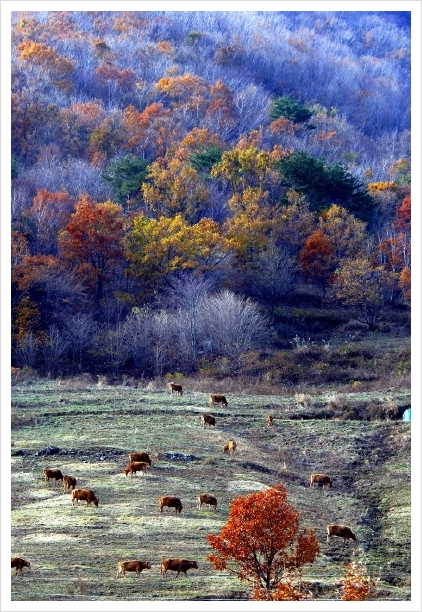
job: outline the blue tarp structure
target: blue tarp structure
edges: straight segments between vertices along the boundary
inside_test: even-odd
[[[406,422],[411,422],[411,409],[406,409],[406,410],[403,415],[402,420]]]

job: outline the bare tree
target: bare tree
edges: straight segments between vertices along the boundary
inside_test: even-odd
[[[269,331],[269,326],[267,318],[261,314],[258,305],[249,299],[242,298],[230,291],[226,290],[207,298],[202,305],[200,314],[207,340],[214,353],[229,359],[234,370],[239,366],[241,355],[255,347],[263,345],[268,337]]]
[[[127,348],[129,355],[132,359],[134,365],[137,370],[143,371],[151,365],[152,359],[153,320],[151,312],[146,308],[139,308],[135,307],[126,319],[124,323],[124,333],[127,339]]]
[[[65,336],[69,341],[74,362],[77,362],[77,367],[79,371],[82,371],[83,365],[84,352],[92,343],[97,326],[91,315],[79,313],[66,320]]]
[[[32,368],[35,364],[37,353],[37,340],[35,336],[31,330],[21,338],[15,351],[15,358],[20,367],[27,366]]]
[[[93,340],[93,344],[97,355],[103,360],[103,364],[115,375],[119,374],[122,366],[125,362],[130,354],[128,349],[127,336],[124,325],[120,321],[114,326],[104,326],[99,329]]]
[[[271,314],[271,321],[274,317],[274,309],[281,299],[293,291],[298,268],[295,259],[282,247],[280,247],[272,242],[267,250],[259,254],[255,262],[255,269],[247,274],[247,280],[249,288],[251,294],[263,299],[269,306]]]
[[[166,367],[172,367],[175,362],[175,355],[177,352],[177,338],[175,338],[175,325],[174,316],[165,310],[161,310],[153,315],[152,328],[152,355],[154,362],[154,371],[157,376],[163,376]]]
[[[54,325],[49,326],[47,338],[42,347],[42,351],[45,361],[47,369],[49,375],[55,377],[59,370],[60,357],[66,352],[69,347],[69,341],[64,338],[64,333]]]
[[[200,332],[200,325],[199,314],[202,306],[212,286],[211,280],[202,275],[194,275],[186,273],[178,278],[173,284],[172,290],[166,294],[168,302],[176,312],[176,324],[179,331],[179,341],[186,345],[184,354],[190,362],[188,366],[191,371],[195,371],[197,366],[198,354],[198,336]]]

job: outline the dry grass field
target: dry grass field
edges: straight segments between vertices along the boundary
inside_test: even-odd
[[[248,600],[248,586],[224,572],[215,572],[205,558],[211,551],[205,535],[218,532],[227,519],[230,500],[283,482],[288,489],[288,500],[301,514],[301,525],[315,528],[322,550],[315,564],[304,573],[316,600],[338,600],[339,581],[344,574],[344,566],[355,552],[377,579],[377,600],[410,600],[410,424],[386,418],[363,420],[329,418],[338,408],[332,393],[319,393],[305,397],[227,393],[228,407],[215,407],[216,428],[202,428],[199,415],[209,411],[208,394],[185,385],[183,397],[171,396],[164,385],[113,386],[75,379],[61,382],[17,381],[12,388],[12,446],[11,453],[12,555],[24,557],[32,563],[22,576],[11,574],[11,600],[15,601]],[[56,467],[77,478],[77,488],[92,488],[100,500],[99,506],[71,505],[71,496],[54,483],[44,482],[43,469]],[[380,398],[376,392],[343,394],[341,400],[361,410],[378,402],[401,404],[410,403],[410,390],[397,388]],[[126,477],[123,472],[131,451],[149,451],[153,463],[147,477]],[[176,579],[175,574],[160,576],[160,560],[164,557],[182,557],[196,560],[199,567]],[[358,536],[357,543],[345,544],[338,537],[326,542],[325,526],[329,523],[349,524]],[[145,559],[153,565],[138,578],[133,574],[116,579],[118,560]],[[181,514],[157,510],[160,495],[180,496],[184,507]],[[309,488],[309,476],[314,471],[328,473],[333,479],[332,489]],[[196,509],[196,496],[201,492],[213,493],[218,499],[218,510]],[[221,450],[231,437],[239,446],[233,458]],[[274,414],[274,425],[268,428],[265,421],[267,413]],[[42,454],[49,446],[61,450],[53,454]],[[226,392],[219,388],[209,388],[209,392]]]

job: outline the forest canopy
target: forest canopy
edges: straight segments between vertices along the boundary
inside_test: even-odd
[[[356,312],[361,323],[374,330],[384,308],[409,308],[410,298],[410,14],[405,12],[137,11],[28,11],[12,13],[11,87],[12,275],[12,360],[17,365],[70,373],[86,369],[156,375],[170,371],[195,372],[208,365],[228,361],[232,372],[237,372],[250,351],[264,352],[281,344],[277,325],[283,304],[313,300],[331,307]],[[223,324],[230,342],[218,335]]]

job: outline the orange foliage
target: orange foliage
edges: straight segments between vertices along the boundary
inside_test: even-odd
[[[172,55],[174,52],[174,48],[169,41],[160,41],[156,43],[157,49],[160,53],[162,53],[166,55]]]
[[[40,326],[41,316],[37,306],[30,298],[29,296],[24,295],[17,306],[13,309],[12,316],[12,339],[19,344],[25,339],[29,332],[34,332],[36,335],[35,339],[38,341],[42,338],[43,334],[40,330]]]
[[[126,135],[126,141],[125,148],[130,151],[142,153],[150,148],[152,155],[156,157],[164,155],[166,149],[173,140],[174,125],[171,120],[172,114],[170,110],[165,109],[161,103],[153,103],[142,112],[137,111],[135,107],[131,105],[125,109],[122,123],[122,127]]]
[[[277,598],[282,599],[304,599],[308,593],[301,595],[301,571],[304,565],[314,562],[320,551],[319,545],[313,530],[299,530],[299,513],[287,501],[287,491],[283,484],[273,488],[251,494],[245,497],[240,496],[230,502],[230,509],[228,521],[222,528],[219,535],[207,535],[208,542],[217,552],[206,556],[217,571],[225,570],[235,575],[240,579],[252,583],[254,590],[254,599],[272,600]]]
[[[71,80],[75,69],[75,62],[67,58],[63,58],[53,49],[42,43],[37,43],[30,40],[26,40],[18,45],[19,59],[26,65],[35,64],[39,66],[42,70],[48,74],[53,85],[69,93],[70,93],[73,87]]]
[[[29,245],[28,241],[23,234],[17,231],[12,231],[11,238],[11,257],[12,267],[19,265],[24,258],[30,255]]]
[[[397,230],[410,231],[411,219],[411,196],[407,196],[403,199],[402,203],[397,212],[397,218],[394,225]]]
[[[299,255],[301,265],[304,272],[310,282],[314,281],[321,285],[324,293],[327,286],[333,282],[334,278],[334,261],[333,257],[335,250],[333,245],[325,236],[321,230],[316,230],[307,240]]]
[[[409,301],[411,298],[411,273],[409,268],[405,267],[400,273],[399,282],[399,286],[403,291],[403,296],[405,301]]]
[[[182,161],[187,162],[195,152],[211,146],[215,146],[221,149],[224,149],[224,142],[215,134],[211,132],[206,128],[195,127],[184,137],[179,146],[175,152],[175,157]]]
[[[59,247],[62,257],[75,264],[79,273],[87,278],[96,285],[97,297],[101,297],[102,282],[108,280],[107,273],[112,271],[112,267],[123,260],[123,248],[121,243],[123,235],[124,225],[121,206],[110,202],[106,202],[97,204],[90,200],[88,196],[82,196],[76,205],[75,211],[65,229],[59,236]]]
[[[293,122],[288,119],[284,117],[280,117],[270,123],[270,129],[273,134],[278,134],[282,133],[293,134],[295,130],[295,126]]]
[[[403,233],[399,233],[399,234],[384,238],[382,240],[379,247],[379,252],[382,257],[382,262],[385,269],[394,272],[400,272],[403,268],[407,266],[410,260],[410,244],[407,238]]]
[[[73,199],[65,192],[51,192],[45,189],[39,189],[33,200],[33,205],[29,210],[29,214],[36,224],[37,238],[40,247],[41,243],[47,249],[54,249],[54,245],[57,239],[57,234],[59,230],[63,228],[69,217],[73,206]]]
[[[389,190],[396,190],[398,187],[396,183],[392,181],[386,181],[382,182],[370,183],[368,185],[368,191],[373,194],[373,193],[386,191]]]
[[[97,78],[101,81],[108,81],[117,83],[122,89],[130,89],[134,84],[136,80],[136,76],[134,72],[130,69],[126,69],[120,70],[116,67],[107,63],[103,63],[95,70],[95,74]]]
[[[342,581],[343,587],[343,593],[341,599],[344,601],[363,601],[367,600],[369,596],[373,596],[373,593],[375,585],[375,581],[369,576],[365,576],[364,569],[361,563],[353,561],[346,566],[347,571],[346,575]]]

